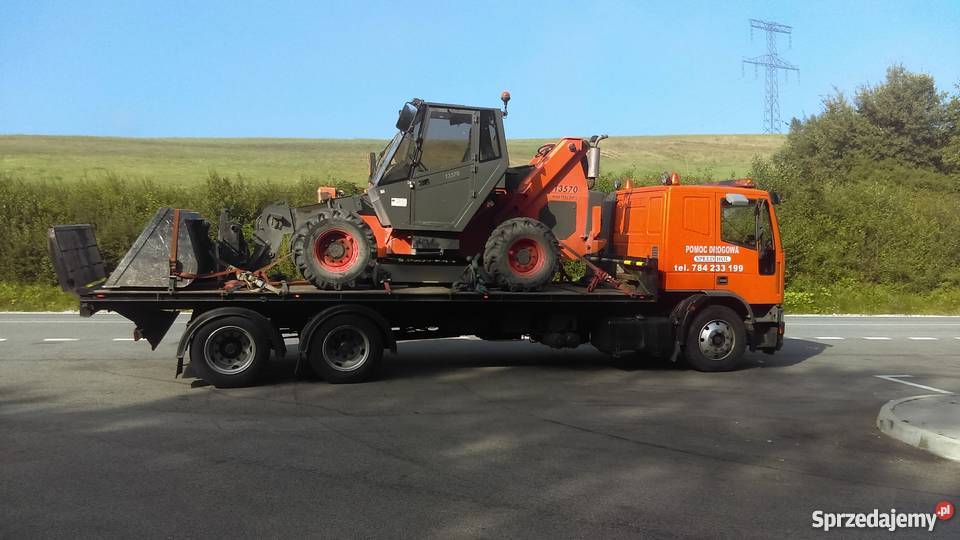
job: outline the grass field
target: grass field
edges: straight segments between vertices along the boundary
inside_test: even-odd
[[[166,183],[186,183],[204,180],[211,171],[229,175],[239,174],[254,180],[296,181],[304,177],[362,182],[366,178],[367,152],[382,150],[387,141],[367,139],[337,140],[327,139],[145,139],[94,137],[33,136],[0,136],[0,172],[26,179],[57,179],[73,181],[112,175],[129,178],[147,178]],[[685,177],[719,179],[746,174],[755,155],[769,156],[785,141],[782,135],[687,135],[669,136],[614,137],[603,143],[602,169],[606,172],[628,172],[640,176],[653,176],[664,170],[676,171]],[[509,143],[510,157],[515,164],[525,162],[546,140],[516,140]]]

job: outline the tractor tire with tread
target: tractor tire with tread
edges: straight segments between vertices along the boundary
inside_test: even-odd
[[[335,209],[322,212],[299,227],[292,240],[291,245],[294,262],[303,277],[319,289],[351,289],[370,280],[377,260],[377,247],[376,240],[370,227],[356,214]]]
[[[541,222],[530,218],[514,218],[505,221],[495,228],[486,242],[483,254],[483,266],[485,271],[492,276],[498,286],[508,291],[537,291],[552,280],[558,265],[560,253],[558,240],[550,229]]]

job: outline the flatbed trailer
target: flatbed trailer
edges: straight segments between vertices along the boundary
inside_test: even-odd
[[[398,353],[398,341],[471,335],[486,340],[531,340],[559,349],[589,344],[608,354],[660,357],[703,371],[724,371],[737,368],[746,349],[772,352],[782,345],[783,321],[781,306],[750,306],[734,295],[711,291],[690,291],[657,297],[632,295],[613,288],[592,288],[580,283],[556,283],[536,292],[463,291],[441,286],[416,286],[369,290],[324,291],[309,285],[293,285],[276,292],[264,290],[236,290],[230,293],[222,288],[143,290],[124,288],[97,288],[78,291],[81,315],[87,317],[99,311],[114,311],[136,323],[135,338],[145,338],[155,349],[181,311],[191,311],[191,318],[177,348],[178,376],[188,360],[193,374],[219,387],[254,385],[260,370],[272,355],[285,357],[284,336],[299,338],[299,362],[312,366],[325,380],[335,383],[360,382],[373,377],[385,349]],[[700,345],[703,336],[723,342]]]

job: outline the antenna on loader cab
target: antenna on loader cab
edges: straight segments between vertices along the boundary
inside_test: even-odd
[[[503,115],[505,118],[508,114],[507,107],[509,102],[511,98],[509,91],[503,91],[501,95],[501,99],[504,106],[503,111]]]

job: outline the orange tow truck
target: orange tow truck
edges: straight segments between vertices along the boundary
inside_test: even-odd
[[[685,186],[677,174],[664,174],[659,185],[634,187],[628,182],[609,193],[592,190],[599,174],[602,135],[585,139],[568,137],[541,147],[526,165],[511,166],[502,132],[509,94],[503,93],[504,110],[412,100],[400,111],[397,134],[380,155],[370,154],[370,178],[365,193],[344,198],[331,188],[319,188],[317,204],[296,208],[280,204],[266,207],[253,228],[252,248],[243,237],[243,227],[222,214],[215,238],[207,221],[193,211],[161,208],[116,268],[107,275],[91,225],[53,226],[49,233],[49,251],[62,288],[78,295],[82,317],[105,309],[117,312],[134,322],[134,335],[157,347],[181,310],[193,313],[178,346],[178,375],[188,355],[193,373],[218,387],[252,384],[269,357],[287,355],[283,336],[298,338],[298,358],[331,382],[356,382],[371,379],[386,350],[397,351],[401,341],[471,335],[490,340],[527,339],[560,349],[588,344],[613,355],[660,356],[702,371],[725,371],[737,368],[746,350],[774,353],[783,343],[784,256],[775,211],[779,198],[744,179]],[[285,240],[301,276],[276,277],[267,271],[279,263]],[[575,280],[565,274],[561,260],[582,261],[586,275]]]

